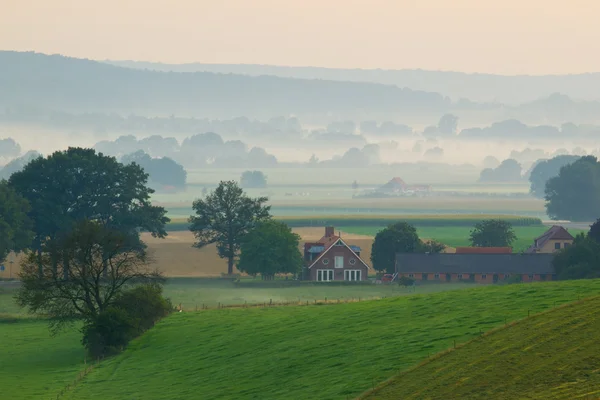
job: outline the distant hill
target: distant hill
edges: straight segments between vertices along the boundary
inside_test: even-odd
[[[401,88],[391,85],[367,83],[284,78],[271,76],[252,76],[206,72],[163,72],[119,67],[95,61],[29,52],[2,51],[0,55],[0,108],[14,107],[46,108],[82,112],[103,112],[138,113],[148,115],[168,115],[173,114],[204,117],[227,117],[243,115],[250,117],[269,118],[275,115],[330,113],[337,115],[376,112],[391,112],[409,115],[422,114],[439,116],[449,109],[450,101],[439,94]]]
[[[191,72],[205,71],[209,72],[243,74],[252,76],[269,75],[284,77],[308,79],[324,79],[328,80],[390,84],[419,90],[443,93],[455,100],[466,98],[480,102],[496,101],[501,103],[514,104],[529,102],[559,92],[578,100],[600,100],[600,72],[587,74],[534,76],[526,75],[508,76],[488,74],[471,74],[459,72],[418,70],[349,69],[322,68],[316,67],[290,67],[266,65],[237,64],[211,64],[193,63],[181,65],[130,61],[105,61],[111,64],[125,67],[160,71]]]
[[[483,399],[487,400],[502,399],[597,399],[600,395],[600,343],[597,338],[600,327],[600,296],[585,301],[559,308],[517,323],[509,327],[475,340],[456,350],[437,357],[384,383],[376,390],[361,398],[366,400],[419,399]]]

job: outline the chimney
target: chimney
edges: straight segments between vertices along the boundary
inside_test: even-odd
[[[325,229],[325,237],[331,237],[335,235],[335,232],[334,227],[330,226],[327,226]]]

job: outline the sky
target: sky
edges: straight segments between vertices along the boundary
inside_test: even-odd
[[[507,74],[528,74],[532,75],[600,72],[600,0],[253,0],[0,0],[0,50],[34,51],[82,58],[183,63],[191,62],[333,67],[342,68],[422,69]]]

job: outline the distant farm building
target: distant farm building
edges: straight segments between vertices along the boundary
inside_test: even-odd
[[[399,277],[405,276],[420,281],[432,281],[449,282],[465,280],[481,283],[494,283],[507,280],[514,277],[519,277],[523,282],[552,280],[556,277],[552,264],[553,254],[524,254],[472,252],[460,253],[423,254],[415,253],[397,253],[396,258],[396,272]]]
[[[361,248],[357,246],[348,245],[339,235],[335,235],[335,231],[334,227],[326,227],[324,236],[316,242],[308,243],[304,243],[304,257],[305,263],[304,274],[304,279],[320,282],[341,281],[364,281],[368,279],[368,272],[370,268],[360,257]]]
[[[555,225],[553,226],[543,234],[534,240],[534,244],[526,250],[527,253],[540,253],[544,254],[553,253],[561,249],[568,247],[573,244],[574,238],[564,227]]]
[[[395,177],[388,182],[384,185],[377,189],[377,192],[389,194],[413,193],[418,192],[431,192],[431,186],[427,185],[408,185],[404,180],[399,177]]]

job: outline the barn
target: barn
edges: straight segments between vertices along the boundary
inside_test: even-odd
[[[361,258],[360,255],[361,249],[357,246],[349,245],[342,239],[341,235],[335,235],[335,231],[334,227],[326,227],[324,236],[318,242],[304,243],[304,255],[305,265],[303,279],[319,282],[344,281],[367,281],[370,268]]]

